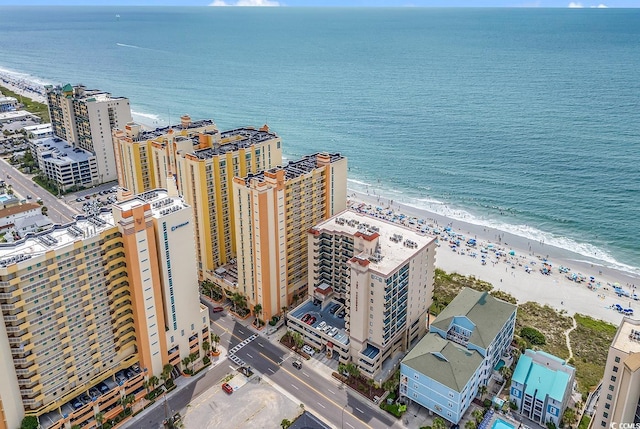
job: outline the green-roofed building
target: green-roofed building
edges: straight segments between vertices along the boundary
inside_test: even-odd
[[[515,326],[516,306],[498,299],[486,293],[465,288],[440,314],[431,324],[429,332],[404,358],[401,363],[400,394],[428,409],[454,424],[458,424],[478,391],[479,386],[486,385],[496,364],[507,350],[512,340]]]
[[[520,413],[535,421],[545,425],[549,422],[553,422],[558,427],[561,419],[569,400],[574,382],[575,369],[564,360],[542,351],[526,350],[519,360],[513,374],[510,390],[510,397],[516,404]]]

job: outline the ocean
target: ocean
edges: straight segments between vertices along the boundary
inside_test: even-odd
[[[130,98],[136,120],[150,125],[176,123],[185,112],[196,119],[213,118],[221,129],[268,124],[281,137],[288,160],[319,151],[340,152],[349,158],[349,188],[480,224],[488,225],[602,260],[607,265],[638,273],[640,256],[640,78],[640,9],[569,9],[269,8],[1,7],[0,12],[0,68],[43,82],[82,84]]]

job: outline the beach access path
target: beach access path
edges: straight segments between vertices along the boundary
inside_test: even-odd
[[[624,316],[611,308],[616,304],[640,312],[640,302],[627,297],[618,297],[613,288],[613,284],[618,284],[632,295],[635,291],[632,285],[640,286],[640,279],[626,273],[590,262],[584,256],[502,231],[449,218],[421,209],[399,203],[349,190],[349,207],[359,207],[360,211],[369,212],[378,217],[394,218],[399,213],[406,215],[407,224],[411,217],[425,222],[408,225],[411,229],[417,229],[419,225],[432,225],[441,232],[436,253],[435,266],[447,272],[456,272],[463,275],[472,276],[490,283],[497,289],[509,293],[521,303],[531,301],[550,306],[560,311],[565,310],[570,317],[576,313],[583,314],[618,325]],[[452,233],[477,240],[477,246],[468,247],[463,243],[453,248],[448,240],[450,236],[443,233],[446,228]],[[574,282],[558,271],[559,266],[570,267],[570,273],[580,273],[588,279],[593,276],[592,288],[587,287],[588,281]],[[547,275],[540,272],[545,259],[552,265],[551,273]],[[490,246],[493,251],[481,254],[481,248]],[[485,256],[486,263],[482,264],[482,255]],[[501,256],[496,256],[497,251]]]

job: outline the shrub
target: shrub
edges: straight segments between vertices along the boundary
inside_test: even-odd
[[[489,399],[485,399],[483,402],[483,403],[484,408],[488,408],[487,409],[491,407],[492,401]]]
[[[21,429],[37,429],[39,425],[37,417],[33,416],[25,416],[22,421],[20,428]]]
[[[211,361],[209,357],[208,356],[204,356],[203,359],[203,364],[205,365],[209,365]]]
[[[539,331],[533,328],[529,327],[523,327],[521,330],[520,336],[528,341],[531,345],[542,345],[546,344],[546,340],[544,335]]]

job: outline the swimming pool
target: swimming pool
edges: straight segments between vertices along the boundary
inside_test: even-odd
[[[515,429],[515,426],[497,417],[492,426],[492,429]]]
[[[4,203],[5,202],[11,199],[10,195],[2,194],[0,196],[0,202]]]

